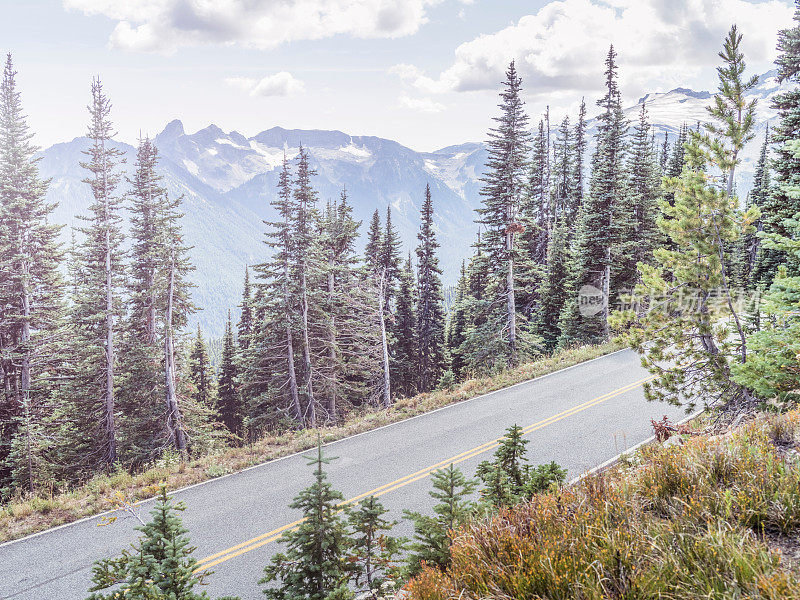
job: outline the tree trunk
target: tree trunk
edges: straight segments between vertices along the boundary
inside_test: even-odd
[[[105,239],[106,247],[105,263],[106,279],[106,377],[105,404],[107,441],[108,445],[106,461],[109,465],[115,463],[117,456],[114,387],[114,345],[113,300],[113,286],[111,252],[110,232],[106,223]],[[107,200],[106,202],[106,219],[108,219]]]
[[[286,325],[287,347],[287,365],[289,380],[289,389],[292,406],[295,412],[296,419],[301,426],[305,426],[305,420],[299,398],[299,394],[295,367],[293,341],[290,316],[290,296],[288,284],[288,265],[284,263],[284,296]]]
[[[390,377],[388,348],[385,319],[385,297],[384,299],[386,280],[386,269],[384,268],[381,275],[378,296],[382,346],[384,374],[383,388],[384,406],[388,408],[391,404],[391,392]]]
[[[329,261],[328,284],[329,302],[331,309],[331,324],[329,332],[329,359],[331,362],[331,374],[330,376],[332,384],[328,400],[328,416],[332,423],[337,423],[337,399],[336,395],[337,389],[337,379],[338,373],[337,364],[336,341],[336,328],[334,299],[335,281],[333,270],[334,265],[332,260]]]
[[[31,378],[31,329],[30,320],[31,316],[30,297],[28,286],[30,271],[28,261],[24,259],[21,267],[22,275],[21,304],[22,322],[20,344],[22,351],[20,381],[20,394],[24,409],[26,424],[26,449],[29,479],[29,489],[31,493],[35,493],[35,484],[33,466],[31,430],[31,400],[30,396]],[[20,249],[28,246],[20,240]]]
[[[507,313],[509,333],[509,365],[516,364],[516,359],[517,344],[516,335],[517,331],[516,320],[515,292],[514,283],[513,246],[513,233],[510,228],[513,223],[512,209],[509,205],[508,212],[508,220],[509,225],[506,231],[506,248],[508,255],[507,282]]]
[[[168,299],[165,329],[165,388],[167,415],[167,427],[175,447],[181,454],[185,454],[187,449],[187,441],[176,391],[174,356],[174,348],[172,328],[174,287],[174,274],[175,268],[173,255],[170,265],[170,274],[168,286]]]
[[[307,409],[309,417],[309,423],[311,427],[316,427],[316,403],[313,388],[313,379],[308,322],[308,309],[307,286],[305,266],[301,275],[301,295],[302,309],[303,331],[303,354],[304,366],[306,374],[306,387],[308,398],[308,404]]]

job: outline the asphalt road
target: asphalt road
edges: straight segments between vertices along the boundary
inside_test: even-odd
[[[399,520],[404,507],[425,512],[431,507],[429,472],[453,462],[471,477],[478,463],[492,455],[495,440],[503,435],[505,429],[515,423],[525,427],[529,457],[534,464],[555,461],[567,468],[572,478],[651,436],[650,419],[666,415],[676,420],[684,416],[680,408],[645,402],[641,385],[648,377],[635,353],[625,350],[493,393],[326,445],[326,454],[338,457],[328,468],[330,481],[350,499],[375,493],[391,511],[390,516]],[[213,570],[206,588],[210,596],[239,595],[244,600],[262,598],[257,582],[271,555],[279,548],[275,541],[282,531],[298,519],[298,514],[286,507],[298,491],[311,483],[312,471],[303,455],[293,455],[181,490],[174,494],[188,505],[183,517],[203,565]],[[109,526],[98,528],[98,518],[88,519],[0,546],[0,600],[78,600],[87,597],[92,563],[99,558],[114,556],[136,539],[136,520],[128,515]],[[395,533],[408,536],[410,525],[401,522]],[[152,501],[137,507],[146,521]]]

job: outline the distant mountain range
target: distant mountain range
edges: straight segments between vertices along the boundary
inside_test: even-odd
[[[337,199],[345,187],[357,219],[364,221],[362,236],[374,209],[379,209],[383,219],[388,205],[407,252],[414,249],[425,185],[430,184],[436,212],[436,228],[441,246],[440,258],[447,284],[455,280],[461,260],[468,256],[475,235],[474,210],[480,205],[480,182],[487,154],[483,143],[467,143],[427,153],[414,151],[394,141],[370,136],[351,136],[341,131],[269,129],[250,137],[212,125],[188,135],[179,119],[173,121],[154,139],[161,155],[160,169],[170,195],[184,195],[184,231],[194,264],[195,302],[201,309],[194,318],[212,337],[221,335],[229,308],[236,317],[245,266],[265,259],[263,220],[275,217],[269,203],[275,196],[278,171],[284,154],[294,159],[301,143],[308,151],[317,174],[313,181],[321,200]],[[57,144],[43,151],[40,169],[43,176],[52,178],[48,199],[58,204],[53,220],[65,224],[64,240],[70,239],[69,227],[77,225],[76,215],[85,214],[90,201],[88,186],[80,182],[86,175],[79,165],[89,140],[79,137],[69,142]],[[638,101],[645,103],[658,137],[669,131],[672,140],[682,124],[704,120],[712,94],[678,87],[670,92],[649,94]],[[751,185],[752,173],[766,126],[777,119],[768,102],[778,89],[774,70],[762,76],[753,95],[759,99],[757,137],[744,151],[737,184],[742,195]],[[127,160],[125,170],[130,175],[135,161],[135,148],[119,142]],[[639,104],[625,110],[632,123],[638,118]],[[588,124],[589,139],[596,132],[592,120]]]

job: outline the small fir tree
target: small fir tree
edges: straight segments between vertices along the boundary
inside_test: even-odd
[[[375,600],[396,589],[400,583],[401,570],[398,561],[398,556],[403,551],[404,540],[387,535],[397,523],[384,518],[388,510],[373,496],[369,496],[348,513],[348,523],[350,531],[350,545],[348,553],[348,562],[353,566],[354,572],[352,581],[357,592],[366,593]]]
[[[452,535],[459,526],[465,523],[475,510],[475,504],[469,499],[475,489],[475,482],[468,479],[451,463],[447,468],[436,471],[432,476],[432,485],[434,489],[429,495],[439,502],[432,508],[435,515],[431,516],[408,510],[404,511],[404,516],[413,523],[415,532],[414,540],[409,547],[411,551],[407,558],[407,572],[411,577],[420,571],[422,563],[432,566],[436,566],[443,570],[449,566]]]
[[[332,459],[323,456],[321,441],[317,443],[317,457],[310,459],[309,465],[315,465],[314,484],[299,493],[289,507],[302,511],[303,519],[296,529],[285,532],[279,542],[286,546],[286,550],[273,556],[270,564],[264,569],[265,575],[258,583],[269,585],[273,583],[278,585],[264,588],[264,595],[271,600],[326,600],[334,593],[341,593],[342,588],[352,576],[352,565],[347,561],[348,543],[346,527],[339,510],[339,505],[344,499],[341,493],[333,489],[327,478],[324,468]]]
[[[186,509],[182,502],[174,503],[162,486],[155,507],[151,512],[152,521],[135,528],[143,535],[132,550],[124,550],[118,558],[98,561],[93,568],[91,593],[86,600],[116,600],[122,598],[129,600],[209,600],[207,593],[195,591],[196,587],[202,585],[209,572],[195,573],[197,561],[191,556],[195,549],[191,546],[188,531],[183,525],[178,513]],[[218,600],[237,600],[230,596]]]
[[[242,417],[241,407],[239,402],[240,398],[236,383],[237,378],[236,345],[232,328],[231,317],[229,311],[223,342],[223,346],[219,370],[219,376],[217,386],[217,409],[221,420],[228,430],[236,435],[240,434]]]

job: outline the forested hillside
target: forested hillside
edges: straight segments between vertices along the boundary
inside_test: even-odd
[[[355,219],[366,225],[375,209],[391,207],[395,226],[405,247],[414,247],[419,226],[423,189],[429,184],[438,203],[434,222],[440,240],[449,251],[440,256],[444,282],[448,287],[456,284],[461,261],[468,258],[475,233],[474,210],[480,206],[481,178],[485,172],[486,144],[477,142],[451,146],[432,152],[418,152],[390,140],[367,136],[352,136],[339,131],[269,129],[250,137],[212,125],[188,134],[179,120],[172,120],[153,140],[161,155],[158,167],[165,188],[173,195],[184,195],[184,231],[196,269],[190,280],[197,285],[193,297],[200,310],[190,317],[190,324],[200,324],[208,335],[217,340],[223,336],[227,311],[241,292],[241,276],[245,267],[263,260],[266,249],[261,242],[260,221],[276,217],[270,201],[275,197],[284,150],[290,160],[297,157],[301,143],[308,152],[310,163],[316,169],[315,186],[322,202],[336,198],[346,186]],[[68,244],[72,227],[91,202],[78,162],[89,141],[83,137],[42,150],[41,175],[52,180],[47,199],[57,204],[53,221],[65,225],[60,238]],[[649,120],[661,152],[665,138],[671,148],[684,125],[693,126],[704,119],[712,94],[679,87],[669,92],[648,94],[636,105],[623,109],[632,129],[643,102],[647,103]],[[760,76],[758,84],[745,95],[758,101],[755,130],[760,138],[777,118],[770,101],[778,89],[774,70]],[[760,148],[752,143],[744,148],[736,186],[743,198],[750,189]],[[587,103],[585,156],[594,153],[598,121],[597,108]],[[552,156],[562,123],[541,114],[545,131],[549,131]],[[126,155],[125,173],[132,174],[135,148],[119,142]],[[362,234],[355,244],[360,252],[365,244]],[[574,129],[578,114],[568,116]],[[230,269],[214,268],[222,260]],[[236,231],[234,240],[224,233]],[[590,163],[584,160],[585,177]],[[234,307],[233,317],[238,319],[238,309]]]

